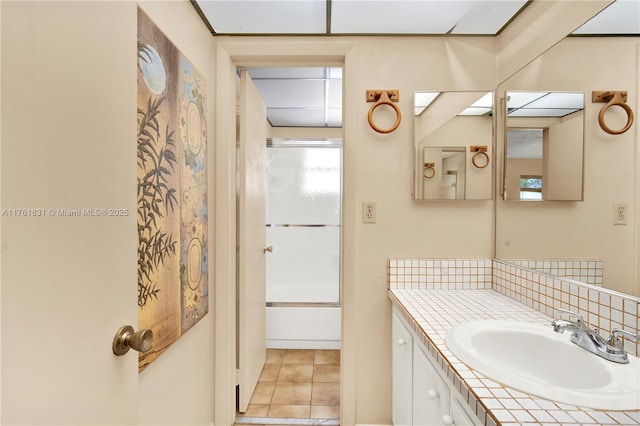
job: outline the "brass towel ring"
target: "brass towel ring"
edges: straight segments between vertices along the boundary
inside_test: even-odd
[[[429,179],[434,177],[436,173],[435,168],[435,163],[425,163],[424,169],[423,172],[424,177]]]
[[[626,101],[627,92],[615,91],[617,92],[595,92],[594,90],[592,97],[593,102],[608,102],[600,111],[598,117],[598,121],[601,128],[606,132],[610,134],[617,135],[624,133],[629,130],[633,123],[634,119],[634,115],[633,111]],[[610,107],[615,105],[619,106],[624,109],[627,115],[627,123],[622,129],[616,130],[612,129],[606,125],[604,118],[606,112]]]
[[[472,157],[472,163],[474,167],[481,169],[486,167],[490,164],[490,159],[487,153],[487,146],[471,146],[470,149],[471,152],[476,152]],[[483,163],[478,163],[478,157],[484,158]]]
[[[367,91],[367,101],[376,103],[370,107],[368,114],[368,120],[369,124],[376,132],[385,134],[390,133],[397,129],[401,121],[401,112],[398,106],[393,102],[397,100],[398,95],[396,91],[379,90],[381,91]],[[384,129],[377,126],[373,121],[373,111],[381,105],[389,105],[396,111],[396,121],[390,128]],[[394,96],[395,92],[395,99],[391,100],[390,95]]]

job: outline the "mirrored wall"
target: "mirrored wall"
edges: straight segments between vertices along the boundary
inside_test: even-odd
[[[639,248],[637,238],[637,171],[638,127],[620,135],[610,135],[599,126],[598,115],[604,104],[592,102],[592,92],[599,90],[628,90],[630,95],[627,102],[636,112],[638,108],[638,71],[633,63],[616,59],[637,56],[637,42],[629,38],[617,37],[592,39],[573,37],[563,40],[496,88],[496,96],[500,104],[496,138],[501,164],[497,171],[499,196],[496,205],[496,258],[506,260],[521,260],[572,265],[573,273],[576,265],[603,265],[594,276],[603,287],[639,296],[637,253]],[[624,122],[626,115],[622,108],[610,108],[605,119],[614,126]],[[616,207],[622,205],[626,210],[626,224],[616,216]]]

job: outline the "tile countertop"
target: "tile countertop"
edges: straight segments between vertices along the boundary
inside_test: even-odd
[[[389,297],[393,304],[420,337],[427,349],[470,405],[472,410],[485,425],[606,425],[640,425],[640,411],[602,411],[560,403],[520,392],[488,379],[468,367],[454,356],[446,347],[445,336],[448,330],[455,325],[468,321],[488,319],[511,319],[515,321],[548,325],[554,319],[490,289],[480,290],[411,290],[389,289]]]

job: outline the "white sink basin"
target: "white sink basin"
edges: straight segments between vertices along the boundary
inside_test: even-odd
[[[453,328],[447,333],[445,341],[448,348],[457,358],[486,377],[523,392],[559,402],[590,408],[606,410],[640,410],[640,363],[637,357],[629,356],[629,364],[618,364],[601,358],[570,342],[570,333],[559,334],[554,332],[551,326],[496,320],[466,322]]]

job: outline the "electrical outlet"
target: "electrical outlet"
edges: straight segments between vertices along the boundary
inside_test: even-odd
[[[376,203],[374,202],[363,202],[363,223],[376,223]]]
[[[616,225],[626,225],[627,223],[627,205],[625,204],[614,204],[613,209],[613,224]]]

